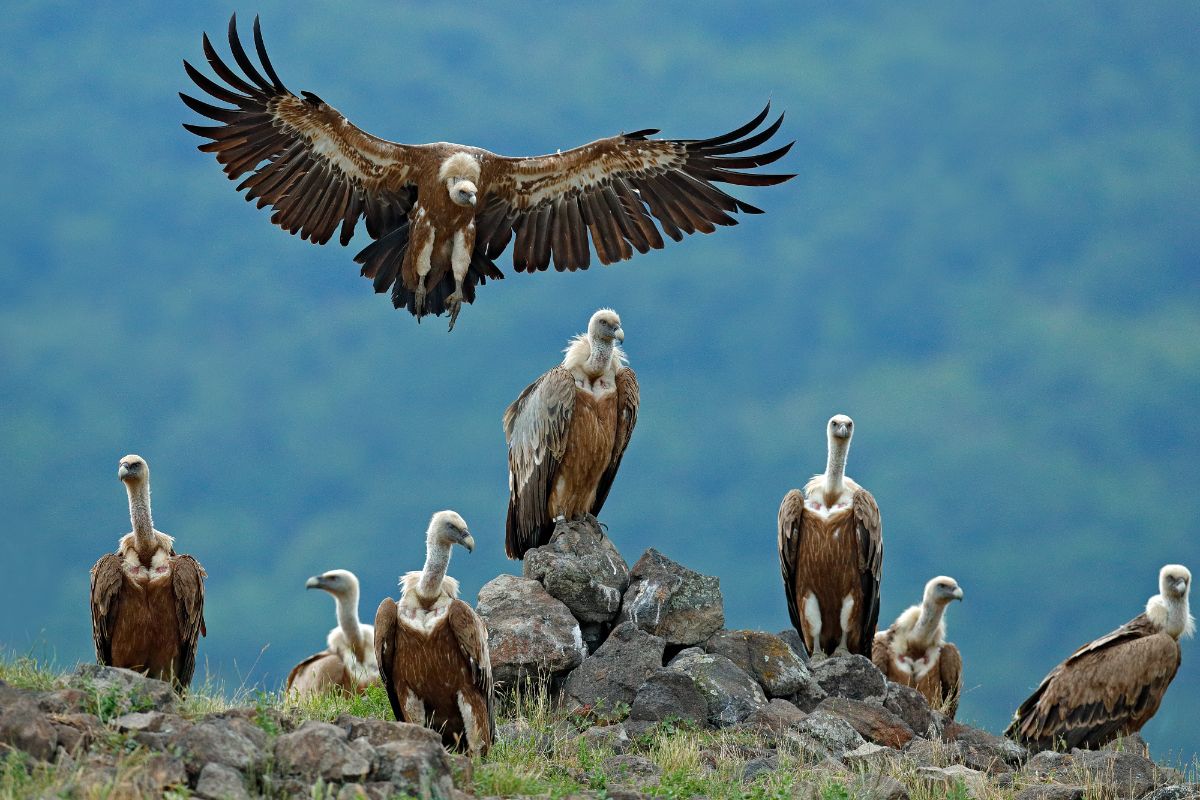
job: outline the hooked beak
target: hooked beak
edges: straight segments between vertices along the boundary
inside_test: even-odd
[[[1175,588],[1178,594],[1183,595],[1187,588],[1187,583],[1184,579],[1179,579],[1175,581]]]
[[[473,553],[475,546],[475,541],[472,535],[468,533],[462,541],[462,544],[468,551]]]
[[[964,595],[961,587],[957,587],[952,595],[953,599],[961,601]]]
[[[119,465],[118,474],[118,478],[123,481],[130,473],[128,466],[123,463]]]
[[[845,423],[841,423],[836,427],[835,432],[835,436],[844,439],[849,437],[849,428]]]
[[[619,342],[623,342],[625,337],[624,333],[622,328],[618,327],[616,330],[614,335],[616,340]]]
[[[306,589],[321,588],[322,586],[322,582],[320,576],[314,576],[307,579],[305,586]]]

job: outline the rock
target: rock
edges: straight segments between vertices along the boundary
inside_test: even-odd
[[[617,754],[624,753],[630,743],[630,738],[624,726],[620,724],[615,725],[593,726],[584,731],[580,736],[582,740],[589,748],[596,749],[609,750]]]
[[[563,686],[563,694],[582,706],[596,706],[597,710],[612,711],[620,704],[631,705],[640,686],[661,667],[665,642],[661,638],[645,632],[629,621],[617,626],[602,645],[568,676]]]
[[[827,711],[815,711],[807,716],[797,727],[798,732],[812,738],[835,758],[840,761],[846,753],[857,749],[865,743],[863,738],[846,720]]]
[[[1200,800],[1200,783],[1190,783],[1192,784],[1167,786],[1156,790],[1145,796],[1140,800]]]
[[[846,720],[867,741],[893,748],[902,748],[914,737],[914,733],[900,717],[882,706],[858,700],[835,696],[828,697],[819,704],[816,710],[834,714]]]
[[[55,731],[59,748],[69,753],[78,753],[87,750],[91,744],[106,732],[106,728],[95,715],[83,713],[67,713],[65,714],[51,714],[48,718]]]
[[[882,704],[887,696],[886,679],[868,658],[855,654],[846,656],[826,658],[816,663],[810,663],[810,668],[817,683],[827,695]]]
[[[480,589],[477,611],[487,625],[494,680],[504,689],[513,689],[526,680],[539,681],[563,676],[580,665],[587,654],[578,622],[565,605],[550,595],[538,581],[501,574]]]
[[[392,794],[407,794],[426,800],[451,797],[453,790],[453,778],[450,760],[441,742],[441,736],[433,731],[413,725],[408,732],[412,735],[405,739],[386,742],[376,748],[377,765],[372,779],[376,781],[387,781],[394,785]]]
[[[510,722],[497,726],[496,740],[503,742],[529,742],[536,751],[544,755],[548,755],[553,751],[554,743],[554,737],[548,733],[535,731],[524,718],[518,718]]]
[[[655,723],[670,719],[692,722],[704,727],[708,717],[708,702],[705,695],[690,675],[669,667],[656,670],[639,689],[635,697],[626,726],[631,736],[637,736]]]
[[[1020,745],[1006,738],[996,736],[985,731],[958,723],[951,722],[946,725],[943,737],[946,741],[954,743],[957,747],[959,760],[967,767],[992,773],[1008,772],[1028,758],[1028,751]]]
[[[132,712],[121,716],[109,723],[118,730],[124,732],[160,732],[168,715],[157,711],[149,712]]]
[[[726,657],[715,654],[700,653],[676,657],[668,668],[684,673],[691,677],[706,699],[708,721],[716,727],[727,727],[743,721],[756,710],[766,705],[767,700],[758,684]]]
[[[368,782],[366,783],[349,783],[342,786],[337,795],[337,800],[387,800],[399,796],[393,784],[389,782]]]
[[[799,633],[795,628],[787,628],[775,634],[785,642],[802,661],[808,666],[810,666],[810,658]]]
[[[914,738],[903,749],[903,754],[919,766],[947,766],[957,755],[957,751],[954,745],[945,743],[940,740],[931,740],[920,738]]]
[[[1074,750],[1068,756],[1068,763],[1078,772],[1086,773],[1091,783],[1100,784],[1110,796],[1138,798],[1163,786],[1183,783],[1183,776],[1175,770],[1159,766],[1145,757],[1127,752]]]
[[[886,697],[883,706],[898,716],[917,736],[940,738],[942,731],[934,729],[934,717],[925,697],[916,689],[896,682],[886,681]]]
[[[163,797],[167,789],[174,787],[187,787],[188,776],[183,762],[180,758],[162,753],[155,753],[147,758],[140,767],[136,769],[131,777],[138,795],[145,797]],[[118,792],[114,796],[121,796]]]
[[[703,648],[708,652],[723,655],[758,682],[768,698],[782,698],[791,696],[800,690],[802,685],[813,680],[811,673],[805,664],[780,637],[765,632],[749,630],[721,630],[708,639]]]
[[[661,773],[661,769],[653,762],[642,756],[625,754],[611,757],[601,762],[601,770],[609,783],[629,787],[642,787],[656,784]]]
[[[723,601],[717,578],[699,574],[676,563],[650,547],[633,567],[617,622],[631,621],[644,630],[662,638],[670,645],[695,645],[705,641],[724,625]]]
[[[59,678],[59,687],[80,690],[89,696],[98,708],[92,709],[104,721],[131,711],[147,711],[152,710],[172,712],[176,709],[176,694],[168,683],[147,677],[132,670],[88,664],[80,664],[73,673]]]
[[[319,779],[339,783],[365,779],[371,771],[371,762],[357,749],[350,746],[346,730],[334,724],[310,720],[293,732],[279,736],[276,740],[274,749],[276,770],[285,777],[297,777],[310,783]]]
[[[771,754],[747,760],[743,766],[742,777],[742,782],[748,782],[752,781],[760,775],[773,773],[778,767],[778,754]]]
[[[846,766],[860,771],[881,772],[884,767],[901,756],[899,750],[869,742],[867,742],[857,748],[843,754],[842,759]]]
[[[813,711],[828,695],[814,679],[802,685],[797,692],[787,699],[805,713]]]
[[[338,717],[334,724],[343,729],[351,742],[360,738],[365,739],[371,746],[377,747],[390,742],[427,741],[430,731],[422,726],[404,722],[383,720],[374,718],[362,718],[343,714]]]
[[[1027,787],[1017,794],[1013,800],[1085,800],[1086,788],[1082,786],[1055,784],[1047,784]]]
[[[1101,749],[1108,750],[1129,752],[1149,758],[1149,748],[1147,742],[1136,732],[1126,736],[1120,737],[1106,744]]]
[[[22,751],[40,761],[50,761],[55,755],[58,745],[58,733],[39,706],[32,694],[6,686],[0,689],[0,745],[5,744]]]
[[[595,521],[590,519],[558,523],[549,544],[527,551],[523,563],[523,577],[541,582],[549,594],[563,602],[582,625],[612,623],[619,611],[623,595],[629,584],[630,576],[628,567],[614,545]]]
[[[777,737],[782,735],[790,729],[794,729],[807,715],[791,703],[780,699],[771,699],[766,705],[754,711],[743,723],[746,728]]]
[[[180,730],[170,735],[166,742],[167,746],[178,750],[190,775],[198,775],[210,762],[244,772],[257,772],[262,765],[265,757],[263,750],[265,739],[263,732],[255,728],[258,735],[247,729],[248,723],[241,719],[211,718]]]
[[[904,785],[894,778],[884,774],[865,773],[858,776],[849,788],[849,796],[860,800],[909,800],[909,795]]]
[[[195,792],[198,796],[212,800],[249,800],[250,795],[247,791],[243,777],[238,771],[230,767],[215,763],[209,763],[202,768],[196,785]]]

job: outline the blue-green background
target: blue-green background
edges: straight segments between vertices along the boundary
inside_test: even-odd
[[[771,99],[796,146],[785,162],[795,181],[742,194],[769,213],[616,266],[574,274],[515,275],[484,287],[451,336],[440,319],[418,326],[358,277],[352,249],[317,248],[279,231],[242,199],[179,123],[195,119],[174,94],[188,85],[179,60],[201,61],[200,31],[222,40],[228,5],[9,3],[0,17],[3,191],[0,195],[0,507],[0,642],[9,652],[50,651],[61,663],[91,658],[86,569],[129,528],[117,458],[138,451],[152,464],[156,523],[209,568],[208,631],[200,659],[228,685],[277,685],[295,660],[320,647],[334,616],[328,598],[302,589],[307,575],[342,566],[362,576],[366,618],[403,571],[420,567],[425,520],[443,506],[462,511],[481,546],[451,564],[468,597],[497,572],[519,570],[502,555],[506,473],[501,411],[602,304],[620,311],[643,392],[640,423],[603,517],[630,562],[650,544],[691,567],[721,576],[729,625],[778,630],[788,624],[774,549],[778,500],[824,466],[824,420],[843,411],[858,422],[848,472],[876,494],[886,524],[882,622],[894,618],[936,573],[953,574],[967,591],[948,619],[967,666],[961,717],[996,731],[1044,673],[1075,647],[1138,614],[1166,561],[1199,567],[1200,389],[1200,7],[1193,3],[1007,2],[696,4],[298,4],[271,1],[237,11],[262,14],[267,43],[285,83],[320,94],[367,131],[408,142],[458,140],[515,156],[555,151],[623,130],[659,126],[668,136],[697,137],[729,130]],[[1144,731],[1157,756],[1188,761],[1200,746],[1200,654],[1190,640],[1166,704]]]

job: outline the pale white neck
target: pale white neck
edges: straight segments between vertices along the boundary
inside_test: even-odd
[[[450,545],[442,542],[428,542],[427,547],[427,558],[415,591],[421,599],[427,601],[433,601],[440,596],[450,557]]]
[[[588,359],[584,365],[585,372],[592,378],[598,377],[609,367],[614,347],[612,340],[591,336],[589,340],[591,351]]]
[[[1182,636],[1190,636],[1194,628],[1194,622],[1191,617],[1187,596],[1171,600],[1166,603],[1167,612],[1165,628],[1169,634],[1178,639]]]
[[[361,635],[361,629],[358,611],[358,587],[353,587],[344,595],[335,595],[336,610],[339,626],[347,640],[352,646],[356,646],[360,641]]]
[[[149,484],[146,480],[134,485],[126,484],[129,501],[129,507],[133,533],[139,544],[148,545],[154,542],[154,529],[151,513]]]
[[[909,637],[911,641],[922,646],[928,646],[934,643],[940,634],[942,621],[945,609],[945,604],[927,601],[922,603],[920,614]]]
[[[840,495],[844,490],[845,467],[848,453],[849,442],[845,440],[830,438],[828,450],[827,468],[824,475],[824,489],[827,495]]]

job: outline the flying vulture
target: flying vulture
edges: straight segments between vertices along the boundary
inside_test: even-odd
[[[853,421],[845,415],[835,415],[828,423],[828,459],[825,473],[814,476],[802,491],[794,489],[785,495],[778,513],[778,544],[782,574],[791,622],[800,634],[809,653],[815,659],[851,653],[870,657],[879,611],[878,596],[883,554],[880,513],[872,494],[845,475],[845,465],[853,431]]]
[[[574,519],[601,512],[638,418],[639,389],[635,373],[629,367],[618,343],[624,339],[619,316],[611,309],[600,309],[590,318],[587,333],[578,335],[568,344],[564,361],[532,382],[505,411],[503,423],[509,450],[509,476],[510,496],[506,526],[506,552],[510,558],[523,559],[526,550],[549,543],[557,518]]]
[[[473,552],[474,541],[461,515],[447,509],[434,514],[426,534],[426,559],[423,571],[406,573],[400,580],[401,594],[398,602],[388,597],[379,605],[375,620],[375,651],[381,677],[397,720],[423,725],[440,732],[445,746],[485,755],[494,739],[493,684],[486,625],[470,606],[458,598],[459,582],[446,575],[452,545],[458,544]]]
[[[232,17],[228,29],[229,46],[241,75],[221,59],[205,34],[202,51],[221,84],[184,61],[186,73],[219,106],[180,93],[185,104],[217,125],[184,124],[186,129],[208,140],[198,149],[213,153],[230,179],[242,179],[237,188],[260,207],[273,207],[271,222],[314,243],[326,244],[340,227],[339,243],[348,244],[361,217],[373,242],[354,258],[377,292],[391,291],[392,303],[417,317],[449,311],[451,330],[463,302],[473,303],[477,284],[504,277],[494,262],[513,240],[513,267],[519,272],[587,269],[591,262],[589,243],[605,266],[665,246],[660,230],[676,242],[687,234],[736,224],[735,212],[758,214],[761,210],[720,190],[715,183],[768,187],[795,176],[746,171],[775,162],[789,151],[791,143],[765,153],[746,154],[769,140],[781,126],[782,117],[755,134],[768,115],[769,105],[747,125],[708,139],[650,139],[655,128],[624,133],[550,155],[520,158],[501,156],[479,148],[443,142],[417,145],[394,143],[366,134],[312,92],[290,93],[268,60],[257,17],[252,30],[258,65],[247,55]]]
[[[186,689],[193,678],[198,637],[206,634],[203,612],[205,571],[192,556],[175,554],[172,537],[154,529],[151,514],[148,464],[141,456],[131,454],[120,459],[118,475],[127,490],[132,531],[120,538],[116,552],[102,556],[91,569],[90,598],[94,642],[98,664],[131,669]]]
[[[1164,565],[1159,574],[1160,593],[1150,598],[1144,612],[1112,632],[1081,647],[1049,673],[1029,698],[1020,705],[1004,735],[1034,749],[1097,749],[1116,738],[1137,732],[1156,712],[1181,662],[1180,636],[1192,636],[1195,626],[1189,610],[1190,571],[1181,565]]]
[[[308,578],[305,589],[320,589],[332,595],[335,600],[338,625],[328,633],[326,649],[303,660],[292,669],[287,679],[286,693],[295,696],[319,693],[333,687],[338,687],[347,694],[357,693],[379,680],[378,668],[375,657],[374,627],[360,623],[358,611],[359,595],[359,581],[351,571],[339,569]]]
[[[950,719],[954,719],[961,690],[962,661],[957,647],[946,640],[944,616],[947,605],[954,600],[962,600],[963,592],[954,579],[946,576],[939,576],[929,581],[925,586],[922,604],[912,606],[905,610],[888,629],[875,635],[871,659],[889,680],[915,688],[935,707],[943,710]]]

